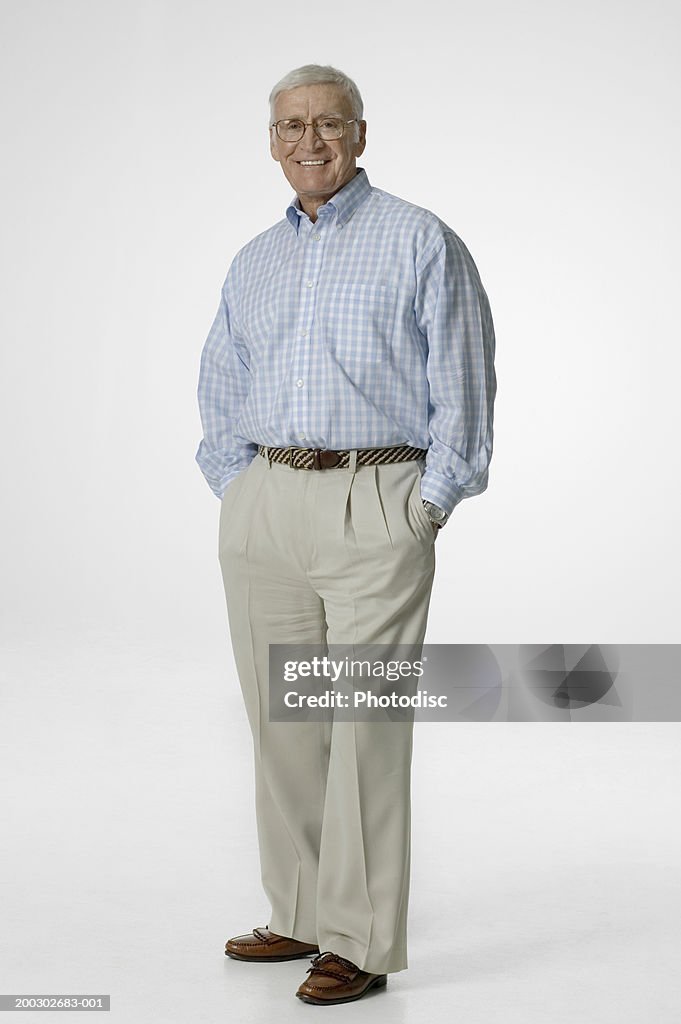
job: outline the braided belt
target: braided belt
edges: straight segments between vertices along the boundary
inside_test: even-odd
[[[273,462],[284,464],[296,469],[310,469],[347,468],[350,460],[350,450],[335,451],[322,449],[310,449],[291,447],[270,447],[259,444],[258,453]],[[426,457],[427,451],[419,448],[404,445],[390,447],[357,449],[356,466],[407,461]]]

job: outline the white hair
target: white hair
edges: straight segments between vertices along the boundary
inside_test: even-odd
[[[329,65],[307,64],[291,71],[280,80],[273,88],[269,96],[270,114],[270,124],[274,118],[274,110],[276,99],[279,93],[305,85],[325,84],[329,83],[337,85],[343,90],[350,102],[354,120],[358,122],[363,118],[363,103],[361,95],[357,86],[351,78],[341,71]],[[359,125],[355,123],[355,136],[359,137]]]

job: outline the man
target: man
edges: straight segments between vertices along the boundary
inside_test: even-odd
[[[366,131],[361,97],[352,79],[329,66],[307,65],[288,74],[271,90],[270,150],[296,194],[283,219],[242,247],[232,263],[222,290],[220,306],[202,354],[198,394],[204,434],[195,458],[221,503],[219,550],[234,655],[254,743],[256,808],[262,882],[272,908],[269,924],[227,941],[228,956],[260,963],[315,956],[296,996],[323,1005],[355,1000],[407,967],[406,933],[410,866],[410,776],[413,728],[404,722],[269,721],[268,644],[423,644],[435,564],[434,539],[460,501],[485,490],[492,451],[495,337],[489,304],[472,257],[460,238],[433,214],[374,187],[356,161],[365,149]],[[394,130],[412,134],[413,126],[395,113]]]

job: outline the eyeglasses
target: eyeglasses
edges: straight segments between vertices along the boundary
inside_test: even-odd
[[[324,117],[311,122],[304,122],[300,119],[282,119],[269,126],[276,128],[277,136],[284,142],[299,142],[303,137],[307,126],[311,124],[315,133],[322,141],[329,141],[341,138],[344,133],[346,125],[355,123],[356,119],[345,121],[340,118],[330,117]]]

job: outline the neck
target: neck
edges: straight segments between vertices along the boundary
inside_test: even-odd
[[[317,221],[317,210],[323,205],[332,197],[332,193],[327,196],[321,197],[314,197],[298,196],[301,208],[309,217],[312,222]]]
[[[355,169],[350,177],[345,181],[333,192],[323,196],[310,195],[310,196],[298,194],[301,209],[307,214],[313,223],[317,220],[317,211],[322,206],[342,189],[346,185],[352,180],[360,169]]]

